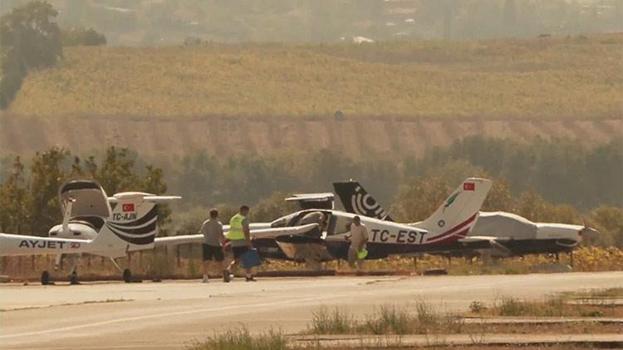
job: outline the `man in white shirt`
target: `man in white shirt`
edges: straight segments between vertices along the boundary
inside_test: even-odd
[[[366,248],[366,245],[369,239],[368,232],[366,226],[362,224],[359,216],[355,216],[350,226],[350,233],[348,237],[350,241],[350,246],[348,252],[348,259],[349,265],[353,268],[357,267],[358,271],[362,268],[362,264],[363,260],[358,257],[359,252]]]
[[[210,268],[210,263],[220,264],[220,268],[224,271],[223,277],[226,283],[228,282],[229,274],[225,274],[225,269],[223,265],[224,257],[222,246],[225,240],[222,223],[218,219],[218,212],[215,208],[210,211],[210,218],[202,224],[200,232],[204,235],[203,250],[203,282],[208,283],[208,275]]]

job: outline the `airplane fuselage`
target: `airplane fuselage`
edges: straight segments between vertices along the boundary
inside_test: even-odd
[[[458,240],[466,235],[477,217],[475,215],[460,224],[435,233],[406,224],[386,221],[368,217],[360,217],[363,224],[367,227],[369,239],[367,243],[368,259],[377,259],[396,254],[402,255],[436,251],[446,249],[459,248]],[[322,229],[323,242],[315,240],[317,255],[328,256],[335,258],[346,258],[350,243],[347,239],[354,214],[333,210],[326,210],[310,209],[297,212],[273,221],[273,227],[295,226],[305,222],[305,218],[314,213],[322,213],[322,222],[318,223]],[[303,240],[291,241],[278,240],[277,244],[288,257],[296,256],[298,251],[304,250],[308,251],[312,249],[309,242]],[[326,249],[326,253],[319,251]]]

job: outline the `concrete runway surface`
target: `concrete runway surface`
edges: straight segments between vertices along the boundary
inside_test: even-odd
[[[407,308],[414,308],[417,301],[424,301],[439,305],[440,309],[464,311],[472,301],[491,302],[501,297],[541,298],[551,293],[592,288],[623,287],[623,272],[573,273],[550,274],[459,276],[268,278],[250,284],[238,279],[229,284],[216,281],[205,284],[194,281],[166,281],[162,283],[87,283],[77,286],[60,285],[52,286],[6,284],[0,287],[0,349],[181,349],[191,342],[202,339],[216,331],[245,324],[252,330],[280,328],[287,332],[296,332],[304,329],[311,319],[312,313],[322,306],[341,306],[362,317],[380,305],[403,305]]]

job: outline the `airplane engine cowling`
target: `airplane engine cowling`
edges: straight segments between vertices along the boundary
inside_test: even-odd
[[[74,222],[70,222],[68,225],[69,230],[64,232],[63,225],[57,225],[52,227],[48,232],[48,236],[51,237],[71,239],[81,239],[90,240],[94,239],[97,235],[97,230],[88,223]]]

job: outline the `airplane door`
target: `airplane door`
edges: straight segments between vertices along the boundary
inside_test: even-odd
[[[329,214],[328,214],[329,216],[327,228],[327,236],[331,236],[335,234],[336,218],[336,216]]]

